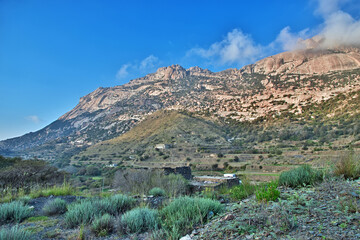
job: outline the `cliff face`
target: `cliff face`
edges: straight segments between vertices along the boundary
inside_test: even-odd
[[[303,108],[311,104],[317,103],[347,92],[360,90],[360,52],[358,48],[341,48],[328,50],[313,48],[282,53],[264,59],[240,69],[230,69],[216,73],[197,67],[186,69],[178,65],[160,68],[155,72],[144,77],[133,80],[126,84],[109,88],[99,88],[93,92],[81,98],[78,105],[55,122],[37,132],[28,134],[21,137],[0,142],[0,153],[13,152],[22,152],[48,159],[58,157],[60,153],[70,153],[76,149],[85,148],[98,142],[118,136],[126,132],[146,116],[160,109],[184,109],[191,112],[204,112],[209,113],[214,117],[229,117],[239,121],[250,121],[265,116],[273,116],[287,112],[301,114]],[[317,42],[310,42],[312,47]]]
[[[307,75],[324,74],[335,71],[343,71],[352,70],[360,68],[360,53],[358,48],[341,48],[339,49],[329,50],[313,49],[299,50],[292,52],[281,53],[264,59],[256,63],[245,68],[248,72],[273,75],[286,74],[302,74]]]

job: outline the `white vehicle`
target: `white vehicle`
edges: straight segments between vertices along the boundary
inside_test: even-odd
[[[224,174],[224,177],[229,178],[235,178],[236,176],[236,174]]]

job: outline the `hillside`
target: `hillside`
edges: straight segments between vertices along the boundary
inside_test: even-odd
[[[136,162],[147,161],[157,162],[161,161],[176,162],[185,162],[187,157],[192,156],[196,153],[198,147],[210,149],[215,149],[229,147],[230,145],[226,138],[225,134],[220,125],[214,123],[201,118],[192,116],[184,112],[161,110],[148,116],[141,122],[129,131],[118,137],[97,144],[87,149],[74,157],[72,161],[89,162],[99,162],[107,163],[108,161],[117,162],[124,160],[132,160]]]
[[[346,97],[352,91],[356,97],[360,88],[360,53],[358,48],[348,48],[322,49],[312,48],[282,53],[264,59],[240,69],[230,69],[216,73],[196,67],[185,69],[178,65],[160,68],[157,72],[148,75],[131,81],[125,85],[106,88],[99,88],[93,92],[81,98],[79,104],[73,109],[45,128],[33,133],[0,142],[0,154],[9,155],[21,155],[25,157],[35,156],[40,158],[67,164],[70,157],[95,144],[120,136],[128,131],[148,116],[161,109],[186,111],[205,116],[210,119],[228,119],[239,123],[246,122],[257,122],[264,119],[271,122],[277,121],[279,116],[290,115],[295,119],[302,120],[304,112],[313,106],[319,105],[343,95]],[[358,113],[359,107],[356,102],[353,109],[348,109],[348,114],[352,115]],[[311,117],[305,120],[311,122]]]

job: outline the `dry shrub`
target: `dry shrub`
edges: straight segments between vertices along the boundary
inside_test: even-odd
[[[341,156],[340,160],[336,165],[334,170],[334,174],[338,176],[342,176],[347,179],[356,179],[356,178],[360,177],[360,165],[359,160],[360,162],[359,156],[357,156],[353,153],[349,153]]]

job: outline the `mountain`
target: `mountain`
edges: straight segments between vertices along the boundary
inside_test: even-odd
[[[216,73],[197,67],[186,69],[178,65],[160,68],[156,72],[131,81],[125,85],[106,88],[98,88],[93,92],[81,98],[77,106],[54,122],[39,131],[16,138],[0,141],[0,154],[9,155],[35,156],[49,160],[56,161],[66,160],[92,145],[121,136],[155,112],[162,109],[173,110],[184,110],[206,116],[214,121],[218,119],[227,119],[238,122],[251,122],[263,119],[270,121],[277,118],[281,115],[291,115],[301,117],[309,107],[327,102],[342,94],[346,96],[350,93],[359,94],[360,86],[360,49],[353,47],[345,47],[333,49],[321,49],[314,47],[305,49],[282,53],[268,57],[257,62],[239,69],[230,69]],[[351,114],[358,113],[357,106]],[[311,46],[317,43],[312,40]]]
[[[78,160],[87,162],[110,161],[122,159],[129,159],[140,161],[154,161],[166,159],[178,162],[185,161],[187,156],[195,154],[199,145],[204,149],[216,149],[230,146],[225,133],[220,125],[205,119],[193,116],[186,112],[180,112],[173,110],[160,110],[150,115],[149,115],[142,121],[127,132],[115,138],[95,144],[79,154],[73,157],[74,163]],[[167,154],[163,154],[159,149],[168,149]],[[192,154],[188,153],[192,150]]]

